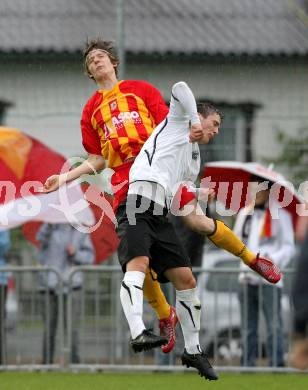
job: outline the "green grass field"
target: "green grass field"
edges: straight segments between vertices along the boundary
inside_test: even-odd
[[[206,381],[195,374],[191,373],[184,374],[180,373],[142,373],[138,374],[134,373],[130,374],[125,373],[95,373],[91,374],[87,373],[42,373],[0,372],[0,389],[5,390],[114,390],[193,390],[209,388],[220,390],[224,389],[231,390],[303,390],[308,388],[308,376],[303,374],[239,374],[221,373],[218,381],[212,382]]]

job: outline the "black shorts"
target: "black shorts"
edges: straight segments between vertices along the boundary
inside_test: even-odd
[[[127,213],[126,204],[121,204],[118,208],[116,215],[118,223],[117,232],[120,241],[118,249],[118,257],[124,273],[126,270],[126,264],[135,257],[142,256],[147,256],[150,260],[150,268],[156,272],[158,281],[164,283],[170,281],[164,277],[164,272],[169,268],[187,267],[191,268],[191,264],[189,258],[176,233],[172,224],[167,217],[167,210],[162,208],[162,215],[154,215],[153,212],[155,204],[149,201],[151,206],[144,212],[135,214],[136,224],[129,224]],[[130,200],[127,198],[128,205]],[[138,195],[137,199],[141,200]]]

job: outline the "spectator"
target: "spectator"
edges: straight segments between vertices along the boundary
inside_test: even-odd
[[[81,290],[83,281],[82,273],[75,273],[72,279],[68,277],[73,266],[93,264],[94,258],[94,252],[91,240],[88,234],[81,233],[72,226],[68,224],[51,224],[45,223],[41,227],[37,235],[37,239],[40,244],[40,248],[38,258],[41,264],[45,266],[52,267],[60,273],[63,281],[64,312],[63,314],[65,330],[67,327],[66,309],[66,304],[69,294],[71,294],[72,304],[71,308],[72,340],[70,355],[70,363],[79,364],[79,345],[77,325],[79,321],[80,313]],[[52,272],[45,272],[40,274],[40,289],[42,296],[42,312],[44,324],[43,349],[43,364],[52,364],[54,360],[56,332],[58,319],[59,299],[59,292],[58,277],[56,273]]]
[[[307,281],[308,271],[308,217],[301,217],[297,227],[296,236],[300,243],[300,249],[297,257],[296,258],[296,270],[292,287],[292,297],[294,308],[294,340],[290,360],[290,364],[295,367],[301,369],[308,369],[308,285]]]
[[[242,286],[239,291],[239,298],[241,309],[241,314],[244,351],[241,363],[245,366],[255,366],[258,353],[258,330],[259,316],[262,310],[266,321],[267,337],[266,348],[270,366],[284,366],[284,359],[281,308],[281,294],[282,280],[276,285],[271,285],[255,273],[249,272],[247,266],[241,263],[240,267],[242,271],[239,276],[239,281]],[[281,270],[286,267],[294,253],[294,233],[291,215],[284,209],[280,209],[279,219],[272,219],[268,204],[270,189],[257,192],[253,213],[251,213],[253,205],[248,206],[240,211],[236,220],[234,230],[252,250],[256,251],[260,250],[261,255],[273,261]],[[264,182],[262,178],[255,178],[255,181]]]
[[[4,272],[0,272],[0,365],[5,364],[5,355],[6,351],[5,344],[5,308],[7,291],[8,279],[8,275]],[[9,231],[5,230],[0,232],[0,268],[6,265],[6,261],[5,257],[8,250],[10,246],[10,238]]]

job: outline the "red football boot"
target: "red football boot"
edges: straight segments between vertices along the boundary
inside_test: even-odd
[[[170,313],[169,317],[159,320],[160,336],[164,336],[168,337],[168,343],[164,345],[161,346],[161,348],[164,353],[168,353],[174,348],[176,339],[176,331],[175,331],[178,320],[175,308],[171,306],[170,309]]]
[[[259,253],[257,256],[255,260],[249,265],[249,267],[263,277],[264,279],[273,284],[276,284],[280,280],[282,275],[280,270],[278,266],[274,264],[271,260],[264,258],[260,257]]]

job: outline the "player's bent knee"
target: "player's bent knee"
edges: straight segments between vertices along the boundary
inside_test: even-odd
[[[196,281],[192,273],[190,268],[186,267],[179,267],[181,268],[176,268],[170,269],[165,272],[165,276],[171,281],[177,290],[181,290],[192,289],[196,287]]]
[[[196,288],[197,284],[195,279],[192,274],[191,277],[187,280],[186,285],[187,283],[187,288],[190,289]]]
[[[196,287],[196,281],[190,269],[187,269],[187,273],[186,271],[182,276],[182,278],[181,280],[182,284],[186,286],[186,289],[192,289]]]
[[[137,271],[141,272],[146,273],[149,265],[149,261],[148,257],[144,256],[138,256],[140,257],[136,257],[129,261],[126,266],[126,271]]]

